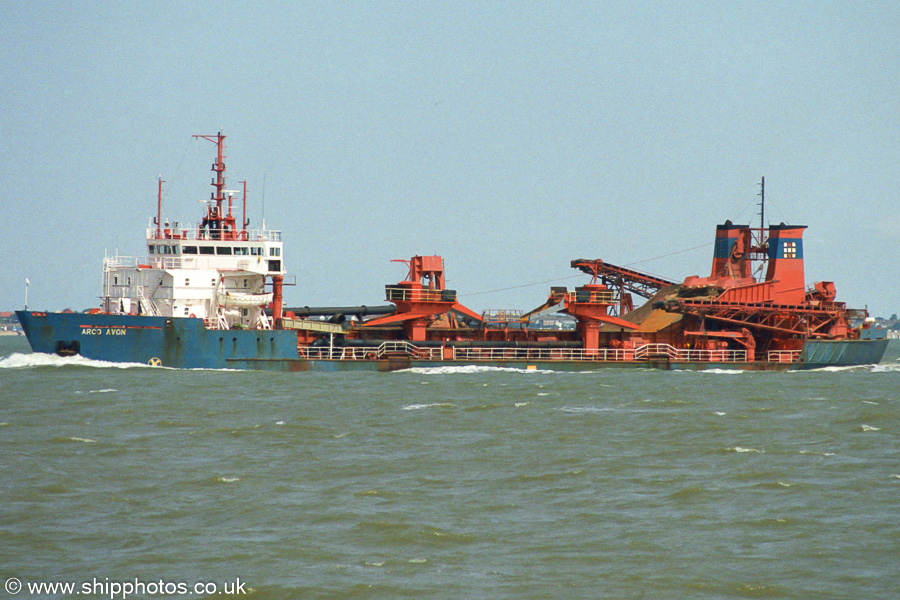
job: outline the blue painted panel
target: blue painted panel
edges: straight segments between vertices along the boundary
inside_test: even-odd
[[[737,238],[726,238],[718,237],[715,239],[714,258],[726,258],[730,257],[732,251],[737,241]]]
[[[886,349],[889,339],[876,339],[874,340],[808,340],[804,343],[800,359],[802,368],[819,368],[831,366],[847,366],[873,364],[880,362]]]
[[[794,258],[799,259],[803,259],[803,251],[802,238],[785,238],[777,239],[771,238],[768,242],[768,257],[771,259]]]

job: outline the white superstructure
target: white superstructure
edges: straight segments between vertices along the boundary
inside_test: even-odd
[[[285,272],[281,232],[270,230],[248,230],[244,228],[248,222],[244,216],[240,227],[232,213],[232,198],[229,192],[226,214],[224,203],[225,195],[224,135],[214,136],[197,136],[216,143],[219,155],[212,169],[217,175],[212,184],[216,189],[208,202],[205,217],[199,226],[179,228],[178,224],[161,223],[162,181],[160,181],[157,216],[146,231],[146,255],[142,257],[113,256],[104,259],[102,290],[102,311],[106,313],[203,319],[209,329],[272,329],[273,323],[265,310],[271,304],[275,318],[281,317],[281,288]],[[267,289],[267,277],[272,286]]]
[[[271,321],[265,315],[264,308],[272,302],[273,293],[266,290],[266,277],[285,275],[281,232],[270,230],[246,231],[246,239],[216,240],[203,230],[193,229],[173,233],[166,228],[161,238],[156,238],[156,229],[147,229],[147,254],[143,257],[112,256],[104,259],[102,294],[102,310],[109,313],[177,317],[204,318],[208,327],[220,329],[243,328],[271,328]]]

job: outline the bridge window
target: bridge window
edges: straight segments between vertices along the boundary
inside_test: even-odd
[[[220,247],[216,247],[216,254],[219,255],[231,255],[232,253],[232,249],[231,247],[219,246]]]
[[[214,247],[210,246],[200,246],[199,249],[199,253],[203,255],[211,255],[215,253],[215,251]]]
[[[198,248],[195,246],[184,246],[182,249],[182,253],[185,254],[190,254],[194,255],[198,254]]]

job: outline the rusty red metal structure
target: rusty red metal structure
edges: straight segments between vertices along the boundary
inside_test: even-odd
[[[386,288],[386,298],[396,309],[390,314],[351,324],[345,338],[358,344],[370,340],[407,340],[414,343],[467,344],[504,344],[522,347],[545,344],[579,348],[585,357],[600,355],[610,349],[635,349],[660,344],[678,351],[739,352],[751,362],[770,352],[798,352],[808,339],[853,340],[861,334],[851,324],[851,317],[866,317],[865,311],[852,311],[836,300],[834,282],[818,282],[807,288],[804,277],[803,226],[782,224],[758,228],[726,222],[717,226],[710,275],[686,277],[681,283],[597,259],[575,259],[570,266],[590,276],[590,281],[572,290],[553,286],[545,302],[531,311],[493,310],[479,315],[459,302],[455,291],[446,289],[443,259],[439,256],[416,256],[402,261],[408,268],[407,278]],[[532,319],[553,310],[573,318],[575,330],[548,330]],[[648,299],[642,306],[634,308],[633,295]]]
[[[439,256],[414,256],[409,261],[394,260],[408,265],[408,273],[405,279],[395,285],[386,285],[386,300],[398,306],[395,314],[376,318],[363,324],[368,328],[395,323],[402,323],[406,337],[412,341],[426,341],[428,326],[435,321],[432,317],[449,313],[459,313],[481,322],[481,316],[457,302],[455,290],[446,289],[445,284],[443,259]]]

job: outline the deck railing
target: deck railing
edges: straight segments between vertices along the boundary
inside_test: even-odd
[[[147,267],[157,269],[201,269],[214,270],[226,267],[250,271],[266,270],[268,266],[266,259],[260,257],[252,258],[241,258],[235,261],[233,256],[222,255],[196,256],[192,255],[172,256],[165,256],[155,255],[142,257],[128,256],[112,256],[104,259],[104,267],[108,270],[120,268],[128,268]]]
[[[453,360],[486,361],[521,360],[548,361],[552,362],[565,361],[620,361],[633,360],[635,350],[617,349],[601,349],[595,350],[556,348],[453,348]]]
[[[680,349],[667,344],[646,344],[635,349],[635,360],[642,360],[657,358],[667,358],[673,361],[710,362],[743,362],[747,360],[747,350],[714,350],[692,349]]]
[[[779,351],[769,351],[767,354],[767,360],[770,362],[786,362],[784,363],[799,362],[801,350],[781,350]]]
[[[742,362],[747,360],[747,352],[742,350],[697,350],[679,349],[667,344],[650,344],[631,349],[621,349],[603,348],[595,350],[591,349],[539,348],[454,348],[454,360],[484,360],[488,361],[505,360],[586,361],[610,362],[641,361],[660,359],[678,362]]]
[[[414,360],[440,360],[442,356],[442,348],[422,348],[405,341],[398,341],[394,342],[384,342],[378,346],[352,347],[317,347],[309,346],[301,348],[301,354],[309,359],[328,360],[367,360],[382,359],[392,355],[402,355]]]
[[[456,302],[456,290],[421,288],[411,288],[393,285],[386,285],[386,301],[399,302]]]
[[[543,348],[486,348],[452,347],[452,361],[503,361],[524,360],[558,362],[639,362],[657,359],[678,362],[745,362],[748,354],[743,350],[709,350],[679,349],[667,344],[648,344],[634,349],[612,348],[595,349]],[[412,360],[442,360],[444,355],[443,347],[419,347],[407,341],[383,342],[380,346],[358,347],[301,347],[301,354],[307,359],[332,360],[366,360],[381,359],[393,355],[407,356]]]
[[[577,290],[566,294],[568,302],[573,303],[608,304],[615,304],[618,300],[618,295],[614,292],[610,290]]]
[[[282,232],[278,230],[261,229],[257,230],[235,231],[222,231],[214,233],[208,229],[202,229],[192,226],[185,228],[176,226],[170,227],[161,227],[159,236],[157,236],[157,228],[147,228],[146,233],[146,240],[187,240],[210,241],[267,241],[282,242]]]

